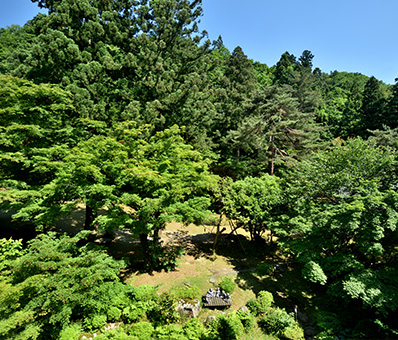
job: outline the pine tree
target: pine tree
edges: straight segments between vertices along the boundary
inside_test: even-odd
[[[390,128],[394,129],[398,127],[398,78],[395,78],[395,83],[393,87],[393,93],[391,98],[388,103],[387,110],[387,119],[386,123]]]
[[[29,55],[23,60],[23,67],[19,69],[19,76],[33,80],[37,83],[57,83],[73,94],[74,104],[81,117],[109,122],[124,120],[131,120],[155,125],[157,129],[161,130],[176,123],[187,126],[185,133],[187,139],[205,148],[208,143],[206,131],[212,119],[212,106],[209,101],[207,74],[209,66],[207,59],[210,53],[210,43],[204,40],[206,33],[198,30],[198,18],[202,15],[201,1],[176,0],[160,1],[148,1],[100,0],[95,2],[88,0],[65,0],[63,1],[39,1],[39,5],[49,9],[50,15],[41,15],[32,23],[38,40],[30,46]]]
[[[314,114],[300,113],[297,100],[291,95],[289,87],[273,86],[267,86],[256,92],[252,102],[247,104],[247,115],[236,130],[232,130],[229,134],[232,146],[246,152],[246,166],[247,170],[255,165],[255,174],[262,171],[266,171],[272,176],[275,172],[276,166],[291,167],[307,153],[311,150],[318,147],[319,137],[319,128],[314,121]]]
[[[385,118],[383,114],[385,105],[384,96],[380,86],[380,83],[373,75],[368,81],[365,86],[363,93],[362,105],[361,112],[361,136],[367,136],[370,134],[366,130],[371,130],[380,129],[386,123]]]
[[[294,68],[297,63],[296,57],[288,52],[285,52],[281,57],[279,61],[277,62],[275,72],[275,80],[274,84],[291,84],[291,82],[293,75]]]
[[[250,101],[257,87],[257,80],[250,61],[240,47],[236,47],[226,63],[224,76],[219,81],[216,92],[215,105],[219,115],[215,121],[213,129],[214,138],[219,147],[221,154],[221,162],[231,157],[233,162],[239,162],[239,149],[232,149],[230,145],[228,136],[229,132],[237,129],[246,115],[246,102]]]

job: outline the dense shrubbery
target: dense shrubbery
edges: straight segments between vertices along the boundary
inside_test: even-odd
[[[220,282],[219,287],[227,293],[232,293],[234,290],[236,286],[236,284],[231,278],[227,277]]]
[[[247,306],[250,311],[256,316],[260,316],[263,315],[268,312],[274,302],[273,298],[272,293],[264,291],[260,291],[258,294],[256,299],[252,299],[248,301]]]
[[[282,310],[272,307],[273,299],[271,293],[261,292],[247,304],[251,312],[238,311],[220,315],[206,327],[196,319],[181,319],[176,307],[179,299],[194,299],[200,297],[200,290],[194,285],[179,287],[159,295],[157,286],[145,285],[134,287],[121,283],[118,277],[119,271],[124,266],[123,262],[115,260],[99,248],[85,241],[90,232],[86,231],[72,237],[64,235],[59,238],[53,233],[43,234],[30,241],[25,251],[20,250],[19,242],[9,241],[3,242],[1,266],[9,265],[10,270],[2,273],[0,284],[0,339],[20,338],[69,340],[76,339],[85,332],[100,332],[98,339],[117,339],[122,340],[141,339],[185,339],[194,340],[239,339],[243,333],[252,330],[256,323],[255,317],[260,316],[259,325],[267,334],[286,335],[286,329],[292,326],[292,318]],[[231,292],[236,285],[229,277],[220,283],[221,288]],[[104,331],[104,326],[110,323],[117,323],[117,329]]]

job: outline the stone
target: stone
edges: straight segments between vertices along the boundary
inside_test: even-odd
[[[217,318],[215,317],[217,316],[211,315],[207,317],[205,321],[206,324],[208,324],[215,320]]]
[[[193,318],[198,316],[201,310],[200,301],[196,299],[189,301],[184,300],[180,300],[177,307],[177,310],[182,317],[193,317]]]

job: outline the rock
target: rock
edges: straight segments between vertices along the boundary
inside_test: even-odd
[[[182,317],[197,317],[199,314],[201,310],[200,304],[200,300],[195,299],[189,302],[188,302],[184,300],[180,300],[177,307],[177,310]]]
[[[205,321],[205,324],[209,324],[216,319],[216,316],[212,315],[211,315],[207,317]]]
[[[249,311],[248,307],[247,306],[243,306],[239,308],[239,311],[245,312]]]

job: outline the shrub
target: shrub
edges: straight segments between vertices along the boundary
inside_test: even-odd
[[[321,285],[325,285],[327,280],[327,277],[319,264],[313,261],[309,261],[311,262],[306,263],[303,269],[302,270],[303,277],[308,280],[315,283],[320,283]]]
[[[108,321],[112,322],[117,321],[118,321],[121,315],[121,310],[119,308],[112,306],[107,310]]]
[[[272,294],[272,293],[265,291],[260,291],[258,294],[256,299],[252,299],[248,301],[246,305],[247,305],[248,309],[256,316],[262,315],[266,313],[271,307],[274,301]]]
[[[94,314],[94,315],[87,317],[84,320],[84,324],[85,328],[91,331],[97,330],[106,325],[107,319],[106,315]]]
[[[159,295],[157,293],[158,286],[146,285],[142,285],[132,289],[129,294],[133,300],[146,302],[151,300],[156,301],[159,299]]]
[[[141,321],[141,322],[130,325],[132,326],[128,329],[127,333],[132,336],[135,336],[141,340],[149,340],[153,339],[154,328],[151,323],[145,321]]]
[[[57,338],[66,325],[70,324],[72,320],[86,319],[84,324],[91,328],[98,328],[106,324],[106,311],[113,305],[113,301],[125,300],[125,285],[120,281],[118,274],[125,265],[124,261],[117,261],[105,253],[105,251],[89,243],[82,246],[78,243],[85,240],[89,235],[86,230],[72,237],[65,235],[59,237],[53,232],[41,234],[29,242],[26,250],[23,255],[13,260],[9,277],[9,281],[12,285],[13,289],[8,298],[14,302],[1,314],[1,319],[11,319],[20,318],[21,311],[31,316],[23,320],[18,328],[14,328],[4,334],[5,338],[17,338],[24,330],[40,327],[38,331],[48,337],[50,333],[52,337]],[[96,313],[104,316],[95,316]],[[124,296],[119,299],[120,294]]]
[[[187,340],[200,340],[205,331],[203,324],[196,319],[190,319],[183,328],[185,336]]]
[[[142,302],[140,301],[123,309],[122,317],[123,321],[127,322],[128,323],[135,322],[141,319],[146,315],[147,309],[147,303]]]
[[[170,293],[164,292],[159,298],[158,304],[152,309],[147,311],[147,315],[150,320],[157,326],[174,323],[180,320],[180,315],[177,311],[177,302]]]
[[[303,330],[297,322],[294,322],[293,324],[285,329],[283,333],[283,337],[287,339],[294,340],[303,340],[304,338],[304,332]]]
[[[256,270],[256,273],[261,276],[264,276],[269,275],[273,272],[274,268],[273,265],[265,263],[261,263]]]
[[[183,330],[182,326],[177,324],[171,323],[170,324],[164,325],[156,328],[155,331],[155,335],[156,339],[165,340],[186,340],[186,337]]]
[[[238,311],[237,314],[244,328],[245,332],[249,332],[254,326],[255,325],[255,321],[254,317],[250,312],[246,311]]]
[[[262,318],[257,321],[259,326],[265,334],[282,335],[285,330],[286,329],[291,326],[295,323],[293,316],[288,314],[286,311],[279,308],[271,308]]]
[[[225,277],[221,282],[219,286],[221,289],[228,293],[232,293],[234,290],[236,286],[236,284],[231,278]]]
[[[82,327],[78,324],[73,324],[66,327],[61,331],[59,336],[59,340],[73,340],[78,339],[83,330],[82,331]]]
[[[208,331],[206,335],[206,339],[210,340],[223,339],[233,340],[238,339],[244,332],[244,328],[237,314],[233,313],[226,317],[225,315],[221,315],[214,320],[214,321],[210,323]]]
[[[24,251],[22,249],[22,239],[18,240],[14,240],[11,238],[8,240],[4,238],[0,239],[0,272],[4,274],[4,270],[9,267],[9,263],[10,261],[19,257],[23,255]]]
[[[190,286],[179,287],[172,290],[173,295],[175,296],[177,300],[184,299],[192,299],[190,300],[196,299],[200,299],[201,295],[201,291],[200,290],[197,286],[192,285]]]
[[[139,339],[133,336],[129,335],[128,335],[122,327],[119,327],[118,329],[112,330],[107,331],[95,337],[96,340],[132,340]],[[74,339],[68,339],[71,340],[76,340]]]

